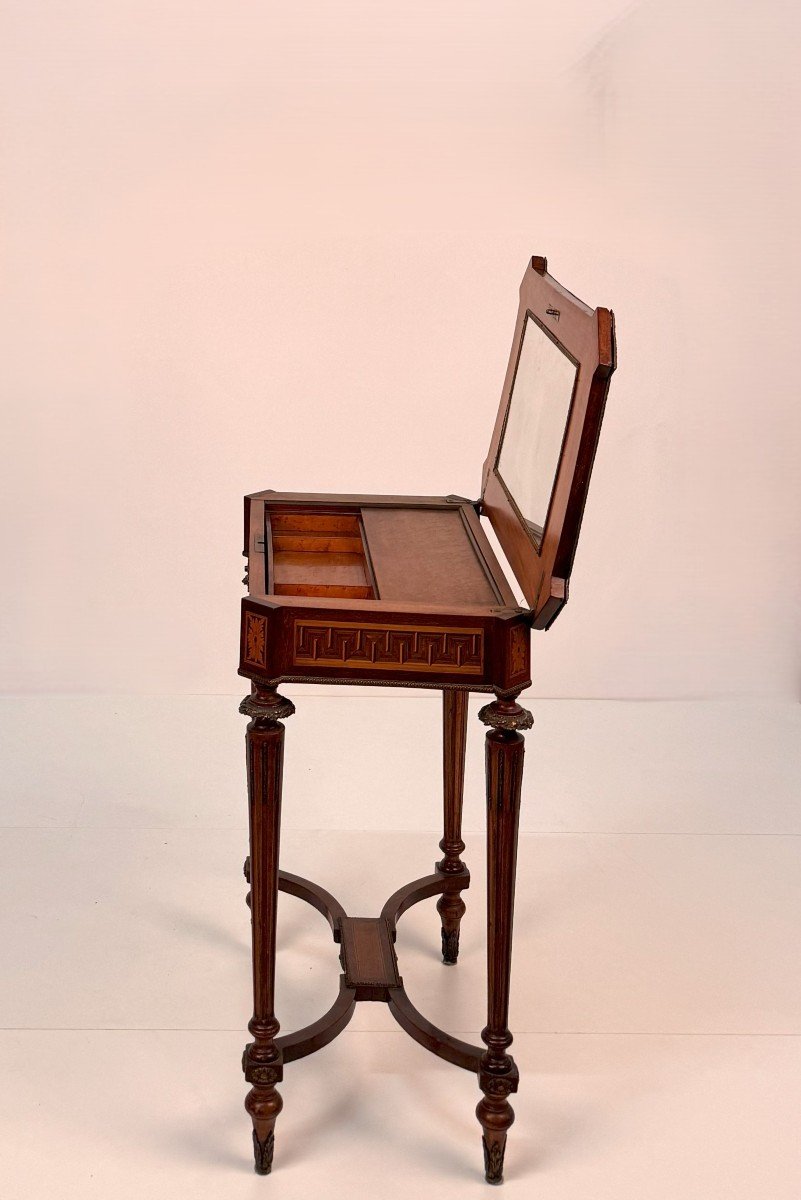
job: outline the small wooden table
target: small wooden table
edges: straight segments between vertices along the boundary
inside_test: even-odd
[[[257,1173],[270,1173],[284,1065],[320,1049],[345,1028],[358,1001],[384,1002],[407,1033],[441,1058],[476,1073],[482,1096],[476,1111],[483,1133],[485,1176],[489,1183],[502,1182],[506,1135],[515,1117],[508,1098],[519,1086],[508,1022],[516,852],[524,750],[523,732],[533,720],[517,699],[530,680],[530,628],[547,629],[568,599],[568,583],[609,383],[615,364],[614,322],[608,309],[589,309],[548,275],[545,258],[532,258],[521,284],[519,313],[502,398],[483,475],[481,499],[257,492],[244,499],[248,595],[242,602],[240,674],[253,682],[240,710],[250,718],[246,738],[251,850],[245,865],[252,919],[254,1012],[243,1057]],[[278,868],[284,724],[295,706],[275,690],[282,682],[366,684],[440,689],[443,693],[444,833],[433,872],[395,891],[377,917],[350,917],[324,888]],[[461,819],[469,692],[495,695],[478,713],[486,733],[488,1018],[478,1046],[463,1042],[431,1024],[412,1004],[403,987],[394,947],[397,920],[412,904],[438,895],[444,963],[456,964],[469,871],[462,859]],[[330,1010],[307,1028],[280,1036],[274,1001],[277,896],[282,889],[320,910],[331,926],[342,964],[339,993]],[[488,517],[528,604],[519,604],[483,530],[480,517]]]

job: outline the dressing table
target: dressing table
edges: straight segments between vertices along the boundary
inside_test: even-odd
[[[252,922],[253,1015],[243,1059],[257,1173],[268,1174],[272,1168],[275,1123],[284,1103],[277,1088],[286,1065],[327,1045],[344,1029],[359,1002],[384,1002],[410,1037],[446,1061],[476,1074],[481,1095],[476,1112],[482,1131],[485,1179],[502,1182],[507,1132],[515,1117],[508,1097],[519,1087],[508,1018],[517,837],[526,728],[533,719],[517,698],[530,683],[530,629],[548,629],[568,599],[568,585],[615,354],[613,315],[605,308],[590,309],[548,275],[546,259],[535,256],[525,271],[511,353],[478,501],[456,496],[384,496],[257,492],[244,498],[248,596],[242,601],[240,672],[253,686],[239,710],[249,717],[246,739],[251,851],[245,865]],[[443,694],[443,836],[433,872],[395,891],[377,917],[350,916],[323,887],[278,868],[284,724],[295,706],[276,690],[286,682],[363,684],[439,689]],[[486,729],[487,849],[487,1021],[478,1046],[462,1041],[430,1023],[406,995],[394,947],[397,921],[412,904],[437,896],[444,964],[456,964],[469,870],[462,859],[461,820],[469,692],[488,693],[493,697],[478,713]],[[281,1033],[274,1007],[277,898],[280,890],[307,901],[328,920],[342,965],[338,995],[325,1015],[297,1032]],[[487,539],[480,517],[490,522],[527,604],[520,605]]]

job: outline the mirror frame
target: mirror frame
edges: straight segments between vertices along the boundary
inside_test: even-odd
[[[497,461],[495,467],[508,496],[517,512],[519,520],[524,524],[539,552],[553,499],[555,481],[575,395],[579,364],[568,354],[564,353],[564,348],[548,329],[543,325],[535,315],[528,310],[523,319],[520,339],[518,347],[509,399],[505,412],[503,429],[499,441]],[[543,336],[553,343],[573,368],[573,377],[564,425],[560,442],[560,450],[555,462],[553,475],[551,479],[547,505],[542,527],[526,516],[517,501],[514,490],[502,471],[502,462],[504,446],[509,429],[510,418],[520,367],[526,335],[530,327],[539,330]]]
[[[518,315],[502,395],[482,479],[481,513],[488,517],[532,611],[534,628],[548,628],[568,599],[568,580],[572,567],[610,380],[617,363],[613,313],[607,308],[590,309],[547,273],[547,259],[533,256],[521,283]],[[507,419],[525,324],[530,315],[579,367],[542,536],[538,545],[498,471],[502,438]]]

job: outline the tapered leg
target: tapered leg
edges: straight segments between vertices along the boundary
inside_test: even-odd
[[[242,703],[239,710],[250,717],[246,737],[250,832],[250,855],[248,863],[252,925],[253,1015],[248,1027],[254,1040],[246,1046],[243,1056],[245,1080],[252,1085],[244,1104],[252,1119],[255,1169],[258,1174],[269,1174],[272,1165],[275,1123],[284,1103],[274,1085],[282,1079],[282,1053],[274,1041],[280,1029],[274,1013],[274,998],[279,847],[284,727],[279,720],[294,713],[294,706],[274,690],[257,688]]]
[[[483,1096],[475,1111],[482,1127],[486,1181],[495,1184],[502,1183],[504,1156],[507,1132],[514,1120],[514,1112],[508,1100],[509,1094],[517,1090],[518,1076],[516,1066],[507,1051],[512,1041],[508,1020],[515,874],[524,750],[524,740],[519,730],[531,727],[532,715],[513,700],[497,700],[480,710],[480,719],[489,726],[486,738],[487,821],[487,945],[488,1021],[480,1036],[487,1047],[480,1064],[479,1081]]]
[[[443,772],[444,794],[444,835],[439,844],[444,856],[436,867],[453,881],[453,887],[446,886],[437,903],[442,923],[442,954],[444,964],[455,964],[458,958],[460,923],[466,907],[461,897],[461,884],[467,869],[459,857],[466,847],[461,837],[468,703],[468,692],[449,690],[443,692]]]

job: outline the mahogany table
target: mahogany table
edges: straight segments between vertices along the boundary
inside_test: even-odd
[[[508,1097],[519,1087],[508,1022],[515,869],[524,748],[523,734],[533,719],[517,698],[530,683],[530,629],[547,629],[566,602],[572,564],[615,353],[613,314],[605,308],[589,309],[549,276],[545,258],[532,258],[523,279],[513,345],[479,499],[258,492],[244,498],[248,596],[242,601],[240,673],[253,683],[239,710],[250,718],[246,738],[251,850],[244,867],[250,888],[254,1009],[243,1059],[257,1173],[271,1172],[275,1124],[283,1103],[277,1088],[286,1065],[327,1045],[346,1027],[358,1002],[385,1002],[402,1028],[434,1054],[476,1074],[481,1096],[476,1112],[483,1134],[485,1178],[490,1184],[502,1182],[506,1136],[515,1117]],[[275,689],[283,682],[365,684],[439,689],[443,692],[444,833],[433,872],[395,891],[377,917],[351,917],[323,887],[278,869],[284,722],[295,706]],[[464,891],[469,884],[461,827],[468,693],[493,694],[479,714],[486,732],[487,845],[487,1023],[478,1046],[460,1040],[431,1024],[412,1004],[404,988],[394,948],[397,921],[412,904],[438,895],[444,963],[457,963]],[[339,993],[329,1010],[309,1027],[280,1036],[274,1004],[277,897],[280,890],[305,900],[328,919],[342,964]],[[526,599],[520,605],[487,539],[480,517],[488,518]]]

